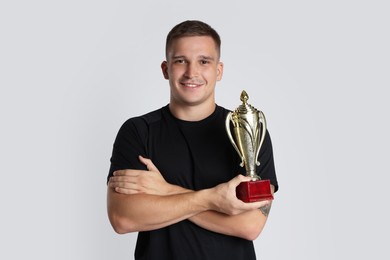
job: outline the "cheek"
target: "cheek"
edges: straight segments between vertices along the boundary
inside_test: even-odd
[[[218,72],[214,70],[211,70],[207,72],[204,75],[204,77],[209,81],[216,81],[220,79],[218,79],[219,75],[218,77]]]
[[[170,76],[173,78],[180,78],[181,76],[182,74],[183,76],[184,71],[183,73],[183,69],[179,68],[171,68],[170,72]]]

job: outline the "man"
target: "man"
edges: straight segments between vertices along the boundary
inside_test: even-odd
[[[161,66],[164,77],[169,80],[170,90],[170,101],[167,106],[140,117],[130,119],[123,124],[115,140],[108,180],[108,213],[111,224],[117,233],[139,232],[134,259],[256,259],[252,240],[260,234],[266,222],[271,204],[270,201],[244,203],[236,198],[235,188],[240,182],[250,180],[242,174],[246,171],[239,166],[240,159],[230,142],[227,136],[224,124],[228,110],[216,105],[215,100],[215,90],[216,82],[222,79],[223,65],[220,61],[220,38],[216,31],[201,21],[186,21],[175,26],[167,36],[166,47],[166,59]],[[259,156],[262,163],[256,172],[264,179],[270,179],[272,192],[276,191],[278,187],[274,167],[271,142],[268,132]]]

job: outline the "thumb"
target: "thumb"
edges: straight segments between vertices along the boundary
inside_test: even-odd
[[[147,167],[148,171],[158,171],[157,167],[156,167],[150,159],[146,158],[145,158],[140,155],[139,158],[140,161]]]
[[[251,179],[250,177],[242,175],[243,174],[239,174],[234,178],[232,179],[233,183],[237,186],[238,185],[242,182],[250,181]]]

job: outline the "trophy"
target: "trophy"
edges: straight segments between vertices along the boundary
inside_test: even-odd
[[[242,182],[237,186],[236,191],[237,198],[245,202],[252,202],[264,200],[272,200],[273,196],[271,192],[270,184],[270,180],[262,180],[256,173],[256,166],[259,166],[258,156],[266,134],[266,121],[263,113],[252,106],[247,102],[249,98],[245,90],[242,91],[240,99],[243,103],[234,111],[229,113],[226,118],[225,125],[228,136],[233,146],[241,158],[241,167],[245,166],[246,176],[250,176],[251,180],[246,182]]]

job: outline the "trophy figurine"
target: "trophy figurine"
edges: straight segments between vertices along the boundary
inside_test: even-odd
[[[226,118],[226,130],[229,138],[233,146],[241,158],[241,167],[245,166],[246,176],[250,176],[251,180],[246,182],[242,182],[237,186],[236,191],[237,198],[245,202],[252,202],[264,200],[272,200],[273,196],[271,192],[270,184],[270,180],[262,180],[256,173],[256,166],[259,166],[258,156],[266,134],[266,122],[264,114],[246,102],[250,99],[245,91],[242,91],[240,99],[243,103],[234,111],[229,113]]]

